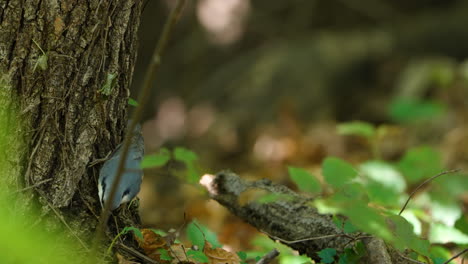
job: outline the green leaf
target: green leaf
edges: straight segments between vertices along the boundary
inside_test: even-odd
[[[338,264],[349,264],[354,263],[348,260],[348,255],[345,253],[344,253],[339,255],[339,259]]]
[[[350,203],[342,208],[342,214],[348,217],[355,227],[356,227],[360,230],[377,236],[385,240],[389,241],[393,240],[392,234],[388,228],[385,219],[381,214],[378,209],[368,206],[366,202],[362,202],[354,201],[354,203]]]
[[[357,176],[357,172],[352,165],[340,159],[334,157],[326,158],[322,164],[322,172],[325,179],[328,184],[335,188],[339,188],[343,186],[348,183]]]
[[[366,248],[363,242],[361,241],[360,241],[356,243],[354,247],[354,252],[355,250],[356,254],[362,257],[363,256],[367,253],[366,250]]]
[[[213,248],[217,248],[221,247],[221,245],[218,240],[216,234],[210,230],[205,226],[199,223],[195,220],[194,220],[190,223],[189,223],[186,229],[186,233],[187,237],[192,244],[198,246],[201,251],[204,247],[205,242],[205,238],[213,247]]]
[[[449,259],[451,258],[451,254],[450,251],[443,247],[439,246],[431,246],[430,251],[430,257],[434,262],[434,264],[440,264],[444,263]],[[451,261],[450,263],[455,263]]]
[[[189,224],[188,225],[186,229],[186,234],[189,241],[194,245],[198,246],[198,248],[202,250],[204,246],[205,242],[204,234],[203,233],[197,225],[196,219]]]
[[[358,121],[354,121],[352,122],[348,122],[339,124],[337,128],[338,132],[338,134],[343,135],[354,135],[363,137],[368,138],[372,138],[375,134],[376,129],[375,128],[372,124],[366,122]]]
[[[167,232],[163,230],[150,228],[151,231],[156,234],[162,236],[166,236],[167,234]]]
[[[132,98],[128,98],[128,104],[132,106],[137,107],[139,104],[136,100]]]
[[[346,233],[352,233],[360,230],[356,228],[350,221],[346,220],[344,224],[343,231]]]
[[[398,168],[410,183],[414,183],[419,181],[423,179],[429,178],[443,171],[442,161],[440,153],[429,147],[423,146],[421,147],[413,148],[407,151],[401,160],[397,164]]]
[[[466,234],[468,234],[468,216],[466,215],[462,215],[455,223],[455,228],[456,228],[462,232]]]
[[[162,248],[159,248],[158,251],[160,254],[160,259],[163,260],[169,261],[173,259],[173,258],[166,249]]]
[[[277,243],[266,236],[262,234],[258,234],[254,236],[254,237],[250,242],[251,245],[262,250],[261,254],[259,255],[264,255],[268,252],[273,248],[276,248],[280,253],[281,251],[281,255],[289,255],[293,254],[293,250],[287,246],[279,243]]]
[[[362,257],[355,253],[352,249],[348,248],[346,248],[344,253],[339,255],[339,260],[338,264],[358,264],[359,259]]]
[[[444,224],[448,226],[453,226],[459,217],[463,215],[462,209],[459,205],[458,201],[451,199],[445,194],[437,195],[431,194],[432,201],[431,208],[432,220],[435,222],[439,222]]]
[[[199,223],[199,226],[202,230],[205,235],[207,241],[211,244],[213,248],[218,248],[222,247],[222,244],[218,241],[217,234],[206,227],[207,226],[201,225]]]
[[[122,231],[122,232],[120,233],[125,234],[129,232],[133,232],[139,239],[143,240],[143,235],[141,231],[140,230],[140,229],[133,227],[129,226],[131,227],[125,227]]]
[[[198,170],[193,162],[191,162],[186,164],[187,168],[187,173],[186,180],[190,183],[198,183],[200,179],[201,175],[201,174]]]
[[[418,210],[412,209],[408,209],[408,208],[400,215],[403,217],[412,225],[414,233],[418,236],[420,236],[422,231],[422,226],[421,219],[424,219],[424,216],[420,216],[420,218],[416,216]]]
[[[289,165],[288,170],[289,174],[293,182],[298,186],[299,190],[303,191],[304,192],[314,193],[318,193],[321,191],[321,187],[316,177],[311,174],[307,171],[303,169],[290,166]]]
[[[141,168],[148,168],[159,167],[164,165],[171,159],[169,150],[162,148],[158,154],[146,155],[143,159],[141,163]]]
[[[186,180],[190,183],[197,183],[199,180],[201,175],[196,166],[195,163],[198,159],[197,155],[193,152],[185,148],[181,147],[177,147],[173,152],[174,157],[175,159],[184,163],[186,167],[187,171]]]
[[[412,123],[422,121],[427,121],[432,119],[441,115],[445,112],[445,108],[442,104],[434,102],[428,101],[414,100],[407,98],[401,98],[392,102],[389,109],[389,114],[392,119],[398,122],[403,123]]]
[[[279,257],[279,263],[284,264],[301,264],[312,263],[311,259],[303,255],[294,255],[290,254],[290,255],[281,254]]]
[[[369,201],[366,190],[360,183],[355,182],[347,184],[327,199],[330,202],[332,202],[342,208],[352,205],[357,204],[367,204]]]
[[[190,163],[195,161],[198,160],[198,156],[193,152],[185,148],[181,147],[176,147],[174,151],[173,150],[174,157],[176,160],[181,161],[185,163]]]
[[[334,261],[334,257],[336,254],[336,249],[330,248],[326,248],[318,252],[318,256],[321,258],[321,262],[324,263],[328,264],[329,263],[333,263]]]
[[[112,89],[114,84],[114,81],[117,75],[112,73],[108,73],[106,79],[106,81],[102,87],[99,91],[101,93],[105,95],[109,95],[112,93]]]
[[[346,233],[352,233],[358,231],[358,230],[349,220],[340,218],[335,215],[333,215],[333,221],[336,226],[341,229]]]
[[[368,180],[366,184],[366,190],[372,202],[378,203],[382,205],[398,207],[401,204],[399,203],[400,197],[400,193],[396,192],[395,190],[384,185],[379,182],[374,181],[372,180]]]
[[[345,219],[343,219],[335,214],[334,213],[332,220],[336,227],[340,228],[338,229],[343,229],[344,225],[344,223]]]
[[[237,254],[242,261],[246,261],[247,257],[247,253],[242,251],[238,251],[240,252],[237,252]]]
[[[207,256],[201,251],[198,251],[190,249],[186,253],[188,257],[192,259],[201,263],[205,263],[209,262],[209,260]]]
[[[390,164],[383,161],[377,160],[370,160],[366,161],[359,166],[359,170],[365,177],[370,179],[383,185],[387,188],[393,189],[395,192],[402,193],[406,188],[406,184],[405,180],[403,176],[396,167]]]
[[[401,216],[397,215],[392,215],[387,218],[388,225],[393,232],[394,236],[393,242],[395,247],[402,250],[409,248],[420,254],[425,256],[429,256],[429,248],[430,244],[428,240],[423,240],[414,234],[413,227],[406,219]]]
[[[466,190],[468,190],[468,173],[457,172],[459,173],[452,173],[439,177],[432,182],[432,187],[430,191],[431,196],[436,195],[443,197],[448,200],[449,198],[453,201],[458,201],[460,196],[466,195]]]
[[[468,235],[453,227],[451,227],[438,223],[433,223],[432,222],[429,236],[429,240],[433,243],[438,243],[442,244],[449,243],[464,244],[468,244]]]
[[[346,248],[344,253],[339,255],[339,264],[356,264],[360,263],[360,259],[365,256],[365,249],[362,243],[363,242],[357,242],[354,248]]]
[[[48,66],[48,58],[47,54],[33,38],[32,40],[35,44],[40,50],[43,53],[38,58],[33,69],[33,71],[34,73],[37,67],[38,67],[42,70],[46,70]]]
[[[267,194],[260,196],[256,201],[261,204],[270,203],[272,203],[281,200],[290,200],[294,198],[291,195],[279,193],[267,193]]]
[[[41,54],[37,60],[36,65],[37,66],[42,70],[46,70],[48,66],[48,56],[45,54],[42,55]]]

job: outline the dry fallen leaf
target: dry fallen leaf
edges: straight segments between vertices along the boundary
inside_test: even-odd
[[[163,237],[149,229],[142,229],[141,231],[143,235],[143,240],[137,238],[140,247],[144,250],[147,255],[149,255],[153,253],[157,250],[163,248],[167,249],[166,241]]]
[[[188,263],[197,263],[192,259],[188,259],[187,257],[186,250],[184,246],[180,244],[172,244],[171,247],[170,251],[171,253],[174,257],[172,261],[172,264],[176,264],[181,262]]]
[[[138,264],[138,262],[136,262],[129,260],[125,259],[125,257],[117,253],[116,256],[118,260],[118,264]]]
[[[209,260],[209,264],[240,264],[241,260],[240,259],[236,253],[229,252],[221,248],[215,248],[213,249],[211,244],[207,242],[205,242],[204,250],[203,251],[206,256],[207,256]]]
[[[165,238],[149,229],[142,229],[141,231],[143,235],[143,240],[135,236],[135,238],[138,242],[140,247],[144,250],[145,254],[150,258],[160,263],[170,263],[170,261],[161,259],[161,249],[166,250],[170,254],[169,246],[166,242]]]

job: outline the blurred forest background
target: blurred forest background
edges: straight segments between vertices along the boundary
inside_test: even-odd
[[[186,147],[198,154],[201,173],[214,173],[223,169],[230,169],[246,178],[267,178],[295,189],[288,176],[287,166],[292,165],[308,169],[316,175],[320,175],[320,163],[326,156],[336,156],[356,164],[374,158],[392,162],[400,160],[411,147],[426,145],[438,150],[445,169],[468,169],[468,0],[298,0],[282,1],[260,0],[200,0],[189,2],[164,56],[143,127],[147,154],[157,153],[160,148]],[[216,232],[222,243],[228,244],[236,250],[245,249],[255,234],[253,229],[239,220],[213,201],[197,186],[187,184],[172,172],[179,164],[172,162],[161,168],[147,170],[140,195],[142,219],[145,225],[163,229],[176,228],[184,222],[184,211],[189,219],[196,218]],[[145,7],[140,30],[140,46],[133,84],[132,97],[136,97],[153,48],[172,4],[169,0],[149,0]],[[338,124],[357,120],[364,121],[375,126],[377,132],[371,141],[360,136],[344,135],[337,128]],[[468,207],[467,181],[459,181],[457,194],[458,216],[466,214]]]

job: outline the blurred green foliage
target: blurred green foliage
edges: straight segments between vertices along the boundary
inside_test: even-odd
[[[320,183],[315,176],[308,172],[307,170],[300,168],[289,166],[288,169],[289,175],[291,179],[297,186],[301,191],[311,193],[313,194],[318,193],[321,191],[321,187]]]
[[[347,122],[339,124],[337,128],[338,133],[342,135],[355,135],[360,136],[371,139],[375,134],[376,133],[375,128],[372,124],[366,122],[358,121],[355,121],[351,122]]]
[[[356,170],[349,164],[336,158],[325,159],[322,164],[322,171],[326,180],[334,189],[334,194],[328,198],[320,199],[314,202],[320,212],[345,215],[357,229],[376,236],[382,238],[399,250],[411,249],[421,256],[431,257],[434,261],[447,258],[447,254],[436,254],[431,251],[431,243],[455,243],[461,246],[468,243],[468,235],[462,231],[451,225],[460,217],[461,213],[455,214],[452,221],[447,221],[451,211],[458,212],[460,208],[455,197],[446,199],[444,204],[438,203],[436,199],[432,205],[432,216],[425,215],[420,219],[411,215],[411,210],[407,209],[407,214],[403,213],[403,217],[396,214],[398,208],[402,206],[405,197],[404,192],[406,186],[405,181],[409,183],[415,183],[435,175],[443,170],[439,152],[427,147],[417,147],[410,150],[398,161],[394,165],[380,161],[366,161],[360,166],[359,175],[356,179]],[[428,221],[431,227],[429,240],[422,239],[415,232],[416,227],[420,230],[420,221]],[[334,221],[341,228],[345,228],[346,222],[335,216]],[[387,207],[380,207],[368,206],[373,203],[380,204]],[[417,205],[410,205],[410,209],[419,207],[415,201],[409,201]],[[346,177],[336,177],[332,174],[339,174],[344,175],[353,175]],[[336,184],[337,178],[342,180],[341,184]],[[438,185],[433,181],[430,185]],[[446,180],[452,179],[448,175]],[[463,223],[458,225],[463,228]]]
[[[415,99],[396,98],[391,104],[389,108],[389,114],[392,119],[398,122],[403,123],[413,123],[421,121],[428,121],[440,116],[445,112],[445,108],[442,104],[434,102],[429,101],[413,100]]]
[[[165,165],[172,159],[184,163],[185,168],[184,174],[177,171],[174,171],[175,174],[181,174],[184,179],[188,182],[192,184],[197,183],[201,176],[197,161],[198,161],[198,157],[196,153],[188,149],[181,147],[176,147],[172,152],[165,148],[161,148],[157,154],[153,154],[145,155],[142,161],[141,166],[143,168],[150,168],[161,167]]]
[[[128,98],[128,104],[132,106],[137,107],[139,105],[137,101],[136,100],[132,98]]]
[[[205,245],[205,241],[209,242],[212,246],[213,248],[217,248],[221,247],[221,245],[218,240],[216,234],[210,230],[204,225],[200,224],[197,220],[193,220],[187,225],[186,232],[187,237],[192,244],[192,245],[196,245],[202,251]]]
[[[414,148],[408,150],[400,161],[398,162],[397,167],[402,173],[406,179],[410,183],[414,183],[419,181],[430,177],[435,175],[439,173],[444,170],[442,163],[441,156],[439,152],[432,148],[427,146],[422,146]]]
[[[333,157],[327,157],[323,162],[322,167],[323,171],[323,175],[327,183],[331,185],[334,188],[338,188],[342,187],[348,183],[352,180],[357,176],[357,170],[354,169],[352,165],[340,159]]]
[[[159,167],[163,166],[171,159],[171,155],[170,151],[165,148],[161,148],[157,154],[145,155],[141,163],[141,167],[144,169],[146,168]]]
[[[330,248],[326,248],[318,252],[319,257],[321,258],[321,262],[326,264],[333,263],[334,261],[334,256],[337,254],[336,249]]]
[[[12,186],[8,179],[15,174],[14,164],[10,162],[5,153],[5,150],[13,146],[12,144],[20,144],[22,135],[17,131],[25,131],[20,129],[18,116],[10,109],[6,109],[5,106],[0,106],[0,199],[0,263],[11,264],[9,263],[26,264],[34,263],[43,264],[82,263],[88,263],[85,258],[83,252],[83,248],[73,236],[69,236],[67,231],[56,231],[52,232],[42,225],[33,225],[34,219],[42,217],[30,211],[27,212],[23,211],[27,206],[22,198],[23,190],[16,190],[17,186]],[[0,92],[1,97],[4,90]]]

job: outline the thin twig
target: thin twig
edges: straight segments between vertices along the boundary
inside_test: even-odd
[[[260,230],[261,232],[266,234],[274,239],[287,244],[291,244],[303,242],[308,241],[321,239],[328,238],[332,238],[336,237],[343,236],[343,234],[339,234],[327,235],[315,237],[305,238],[296,240],[288,241],[270,234],[262,230]]]
[[[373,236],[367,236],[367,235],[355,237],[353,237],[347,234],[338,234],[328,235],[313,237],[306,238],[295,240],[288,241],[270,234],[262,230],[259,230],[263,233],[264,233],[274,239],[284,243],[287,244],[291,244],[321,239],[339,237],[345,237],[350,239],[350,240],[347,244],[351,243],[354,241],[359,240],[365,238],[370,238]]]
[[[405,256],[397,250],[394,251],[402,258],[411,262],[419,264],[426,264],[426,263],[415,260]]]
[[[455,255],[451,258],[442,264],[446,264],[451,263],[449,262],[457,258],[462,255],[468,251],[468,247],[467,249],[465,249],[459,253]]]
[[[149,263],[155,264],[159,264],[158,262],[148,257],[132,248],[127,246],[126,245],[122,243],[118,243],[117,245],[128,252],[129,253]]]
[[[25,174],[24,179],[27,185],[28,184],[29,184],[31,180],[30,179],[31,167],[33,162],[33,158],[36,153],[36,152],[41,144],[45,133],[45,129],[40,128],[42,129],[40,133],[38,141],[36,145],[32,151],[30,156],[29,159],[28,165]],[[41,125],[42,127],[42,124]]]
[[[416,193],[420,188],[429,182],[440,176],[447,174],[454,173],[460,171],[460,169],[454,169],[456,170],[451,170],[442,172],[426,180],[418,186],[417,187],[415,190],[413,190],[399,213],[400,216],[403,211],[404,211],[410,200]]]
[[[31,185],[29,186],[15,191],[14,193],[17,193],[25,191],[30,189],[35,188],[39,186],[52,180],[54,179],[52,178],[48,178],[50,179],[46,179],[38,182],[33,185]]]
[[[109,151],[109,152],[106,156],[106,157],[98,159],[96,159],[91,162],[90,163],[88,167],[92,167],[100,163],[107,161],[113,152],[114,151]]]
[[[93,252],[96,252],[104,231],[104,228],[107,222],[111,212],[110,207],[117,190],[117,187],[122,177],[125,168],[124,167],[125,162],[131,142],[131,139],[136,126],[142,117],[145,106],[150,96],[152,84],[153,84],[161,62],[161,58],[175,24],[180,16],[182,10],[186,0],[179,0],[175,8],[171,12],[164,26],[162,34],[153,53],[152,59],[146,73],[142,89],[138,97],[139,104],[135,110],[131,118],[131,121],[123,142],[121,156],[119,162],[115,180],[111,186],[109,196],[101,213],[99,224],[96,231],[93,248]]]
[[[275,247],[273,250],[272,250],[261,258],[256,264],[269,264],[273,259],[277,257],[280,253]]]
[[[358,240],[360,240],[366,238],[373,238],[373,236],[367,235],[361,235],[363,236],[358,235],[357,237],[347,236],[352,239],[346,243],[343,247],[344,248],[346,248],[349,244],[354,242]]]

